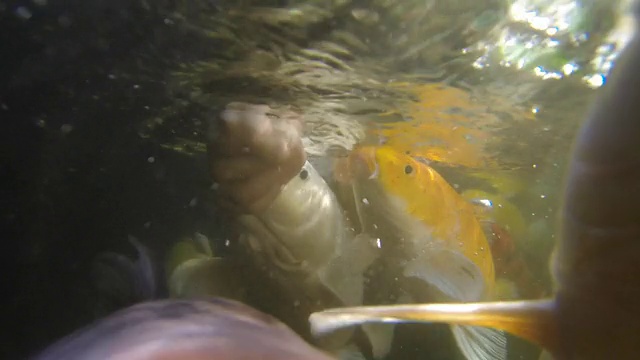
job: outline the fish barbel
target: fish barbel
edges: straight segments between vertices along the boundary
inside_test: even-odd
[[[381,322],[441,322],[489,327],[504,330],[543,346],[556,359],[638,359],[637,341],[640,337],[640,207],[640,104],[637,97],[640,92],[640,39],[637,32],[619,57],[608,81],[600,91],[575,141],[564,192],[561,216],[561,239],[557,244],[551,260],[551,269],[555,284],[555,295],[551,298],[533,301],[422,304],[332,309],[312,314],[310,320],[313,331],[319,335],[345,326]]]

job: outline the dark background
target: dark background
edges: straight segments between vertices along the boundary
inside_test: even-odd
[[[28,1],[0,2],[0,195],[2,290],[0,359],[24,358],[96,317],[99,311],[92,306],[89,269],[91,260],[101,251],[110,250],[133,253],[126,240],[130,233],[157,251],[197,226],[206,214],[201,205],[189,203],[207,183],[206,166],[203,157],[182,155],[160,148],[155,140],[138,136],[139,125],[168,103],[164,75],[179,63],[204,55],[204,50],[185,41],[175,29],[165,23],[162,13],[171,10],[172,2],[155,1],[152,8],[134,0],[50,1],[44,7]],[[30,16],[19,15],[21,7],[29,9]]]

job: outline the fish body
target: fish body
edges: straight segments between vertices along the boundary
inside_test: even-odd
[[[378,238],[393,262],[399,263],[404,277],[419,281],[405,284],[404,290],[410,293],[415,300],[430,301],[462,301],[466,302],[491,300],[494,294],[495,276],[493,260],[489,245],[482,228],[475,216],[475,208],[457,193],[434,169],[406,154],[387,146],[365,147],[353,149],[349,157],[349,166],[352,177],[353,192],[363,230]],[[506,355],[506,340],[503,333],[485,329],[453,326],[452,330],[463,354],[470,359],[503,359]]]
[[[332,358],[310,346],[286,326],[274,318],[241,303],[220,298],[214,298],[206,300],[164,300],[140,303],[117,312],[69,335],[55,343],[33,358],[33,360],[73,360],[100,359],[123,360],[214,359],[218,360],[231,359],[283,359],[328,360]]]
[[[306,162],[300,172],[284,186],[275,201],[261,214],[239,216],[238,221],[243,230],[241,241],[259,273],[265,274],[278,285],[280,302],[286,297],[300,309],[318,309],[328,306],[353,306],[362,304],[364,287],[364,271],[379,255],[370,238],[356,234],[332,190],[311,164]],[[338,349],[347,343],[351,333],[325,340],[323,346]],[[370,343],[390,344],[391,336],[382,335],[374,340],[375,334],[370,333]],[[291,307],[287,305],[288,313]]]
[[[461,300],[472,301],[490,297],[495,277],[493,261],[487,240],[480,224],[475,217],[473,206],[465,200],[431,167],[387,146],[356,148],[349,157],[354,178],[353,186],[355,199],[360,199],[358,209],[361,221],[367,231],[386,235],[392,247],[400,247],[405,256],[415,257],[430,256],[433,251],[451,252],[459,255],[459,260],[470,266],[469,272],[481,275],[473,280],[483,289]]]
[[[504,330],[540,345],[555,359],[637,359],[640,334],[640,198],[640,100],[640,73],[636,70],[640,62],[640,37],[636,33],[618,59],[610,77],[600,92],[579,132],[574,145],[565,186],[560,220],[562,232],[551,259],[551,269],[555,284],[555,296],[543,300],[465,303],[418,304],[337,309],[312,314],[310,319],[314,332],[322,333],[346,326],[372,323],[425,322],[440,322],[481,326]]]

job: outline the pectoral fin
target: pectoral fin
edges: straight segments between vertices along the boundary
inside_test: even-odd
[[[333,292],[341,301],[344,305],[348,306],[361,305],[362,303],[364,278],[363,273],[373,262],[378,257],[379,253],[373,244],[372,238],[364,234],[359,234],[354,239],[347,242],[342,246],[339,253],[327,264],[318,271],[318,277],[321,283]]]
[[[382,359],[388,354],[391,348],[395,326],[390,324],[364,324],[362,328],[368,339],[371,345],[371,349],[374,359]]]
[[[348,345],[344,348],[338,351],[337,350],[336,356],[338,360],[366,360],[366,358],[362,353],[354,344],[349,344],[351,345]]]
[[[462,301],[477,301],[481,299],[485,288],[485,281],[479,267],[465,256],[459,252],[443,247],[430,249],[428,252],[408,262],[404,268],[404,276],[417,278],[427,284],[436,288],[449,298]]]
[[[415,277],[430,285],[435,287],[446,296],[452,299],[462,301],[477,301],[481,299],[484,293],[485,285],[485,280],[479,267],[461,253],[443,247],[431,249],[425,254],[411,261],[405,266],[404,275],[408,277]],[[468,360],[501,360],[506,358],[506,337],[502,331],[478,327],[452,325],[451,329],[458,346]]]
[[[506,338],[503,332],[498,330],[480,327],[452,325],[451,328],[455,339],[461,351],[468,360],[491,360],[506,359],[507,352],[506,347]]]

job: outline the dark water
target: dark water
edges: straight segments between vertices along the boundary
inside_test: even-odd
[[[3,358],[21,358],[94,318],[87,268],[94,255],[107,249],[130,251],[126,243],[127,233],[152,240],[158,250],[200,221],[204,215],[198,208],[188,206],[198,186],[206,177],[201,159],[164,151],[155,142],[142,140],[136,131],[141,119],[167,104],[163,77],[165,62],[192,53],[179,46],[176,35],[165,32],[162,18],[140,8],[138,4],[125,2],[114,3],[58,2],[41,8],[25,2],[34,14],[28,21],[17,17],[12,13],[17,5],[4,3],[6,9],[0,15],[2,57],[0,93],[2,128],[2,154],[3,288],[7,290],[3,307]]]
[[[210,183],[205,155],[201,150],[207,118],[231,100],[257,100],[302,104],[318,95],[344,99],[361,98],[378,99],[378,105],[394,95],[377,88],[344,84],[286,89],[281,78],[253,76],[248,71],[269,70],[273,51],[296,51],[324,40],[336,40],[339,32],[358,36],[369,31],[366,42],[347,41],[349,53],[340,58],[362,71],[376,73],[374,65],[388,70],[384,76],[415,74],[429,80],[472,84],[492,83],[487,78],[508,76],[490,71],[475,76],[467,60],[456,62],[458,52],[482,34],[459,36],[481,7],[501,12],[500,1],[475,2],[473,6],[459,2],[439,2],[435,10],[460,20],[447,23],[435,17],[410,17],[412,8],[396,7],[382,25],[374,19],[388,9],[382,2],[348,1],[304,21],[260,24],[269,34],[236,27],[233,37],[222,37],[224,26],[209,19],[224,19],[225,12],[235,9],[224,1],[96,1],[0,2],[0,151],[3,289],[1,358],[23,358],[108,311],[98,306],[88,269],[94,256],[106,250],[133,253],[126,240],[129,234],[138,237],[160,257],[178,238],[202,231],[221,246],[229,233],[222,215],[215,212],[205,198]],[[512,87],[527,81],[535,90],[524,105],[541,104],[544,110],[538,121],[503,128],[501,150],[514,163],[539,165],[536,175],[553,201],[558,191],[568,145],[592,91],[572,79],[555,84],[513,75]],[[555,204],[530,200],[540,193],[522,194],[519,204],[527,204],[526,214],[550,212],[542,237],[553,235]],[[415,50],[421,32],[435,35],[449,29],[451,34],[437,39],[428,52]],[[412,338],[398,353],[420,355],[420,340]],[[223,65],[219,74],[190,66],[200,61]],[[260,6],[287,6],[287,1],[253,1]],[[402,326],[397,332],[411,334],[416,326]],[[379,108],[364,108],[363,114],[379,112]],[[529,347],[515,339],[510,346]],[[254,20],[249,16],[240,19],[248,25]],[[326,10],[322,2],[308,2]],[[240,5],[237,11],[252,14]],[[375,12],[353,12],[364,8]]]

